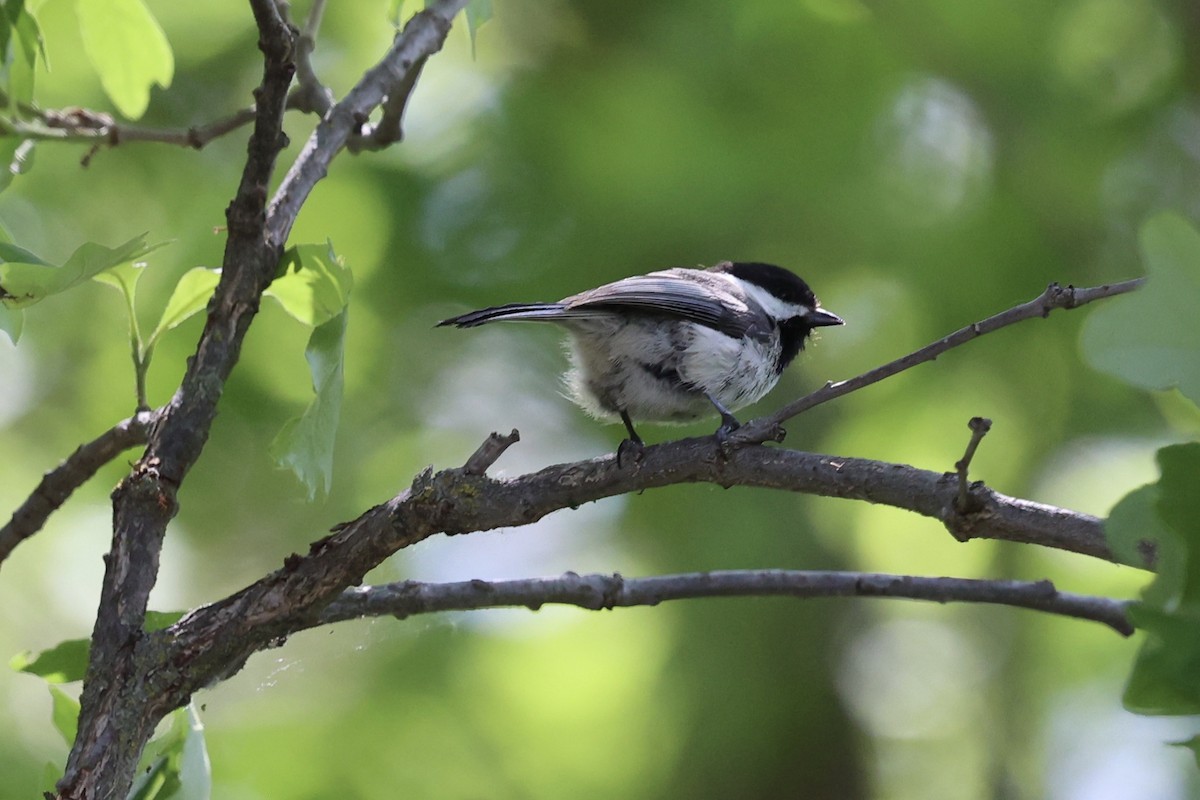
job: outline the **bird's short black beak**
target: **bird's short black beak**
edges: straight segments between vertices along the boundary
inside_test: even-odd
[[[806,315],[805,320],[810,327],[836,326],[845,324],[844,320],[836,314],[827,311],[823,309],[817,308]]]

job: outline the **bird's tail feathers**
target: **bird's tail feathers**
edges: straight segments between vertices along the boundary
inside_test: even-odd
[[[560,303],[517,303],[483,309],[471,312],[441,321],[437,326],[447,326],[451,325],[461,328],[473,327],[496,321],[555,321],[567,318],[566,307]]]

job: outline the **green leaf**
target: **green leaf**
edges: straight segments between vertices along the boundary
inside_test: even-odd
[[[21,13],[16,20],[15,27],[24,58],[32,69],[35,65],[36,60],[39,56],[48,72],[50,67],[46,53],[44,39],[40,26],[35,15],[31,13],[26,4],[21,2]]]
[[[24,311],[17,309],[10,309],[2,303],[0,303],[0,330],[7,334],[14,346],[19,340],[23,329]]]
[[[62,266],[52,267],[39,260],[27,262],[7,261],[0,265],[0,301],[9,308],[22,308],[38,302],[49,296],[69,289],[112,267],[137,258],[163,245],[146,245],[144,233],[115,248],[110,248],[90,242],[80,246]]]
[[[127,797],[131,800],[207,800],[211,794],[211,770],[205,742],[203,726],[193,703],[186,707],[177,709],[170,716],[171,723],[167,731],[148,745],[139,766],[138,775]]]
[[[157,325],[147,341],[147,347],[152,347],[163,334],[179,325],[206,307],[219,281],[221,270],[196,267],[184,274],[177,283]]]
[[[395,28],[400,28],[405,0],[388,0],[388,8],[386,16],[388,20]]]
[[[87,664],[90,648],[90,639],[74,639],[64,641],[53,647],[35,655],[30,651],[20,653],[10,659],[9,666],[16,671],[37,675],[50,683],[64,683],[83,679]]]
[[[1161,472],[1157,510],[1159,517],[1176,535],[1184,548],[1182,556],[1182,582],[1178,595],[1179,607],[1190,609],[1200,617],[1200,490],[1200,443],[1189,443],[1164,447],[1158,451],[1157,458]],[[1200,674],[1195,679],[1200,682]],[[1169,569],[1174,567],[1163,564]]]
[[[148,105],[151,85],[156,83],[165,88],[171,84],[174,66],[172,49],[160,26],[141,0],[77,0],[76,9],[84,50],[98,74],[104,90],[122,114],[130,119],[140,119]]]
[[[136,289],[137,284],[144,271],[145,263],[128,261],[97,274],[92,278],[96,282],[111,286],[121,292],[129,305],[133,307],[135,303]]]
[[[30,11],[27,3],[22,0],[5,0],[5,15],[11,28],[12,42],[16,42],[16,47],[5,53],[6,58],[10,52],[15,59],[23,61],[31,68],[35,65],[39,55],[46,64],[43,36],[37,19]]]
[[[31,252],[14,244],[10,241],[0,242],[0,263],[7,262],[13,262],[28,263],[43,266],[53,266]]]
[[[28,62],[23,58],[15,58],[10,62],[6,77],[6,89],[8,96],[10,109],[15,117],[25,116],[20,110],[20,106],[30,106],[33,101],[35,78],[35,71],[32,63]]]
[[[1200,235],[1185,219],[1173,214],[1163,214],[1153,218],[1143,226],[1140,236],[1141,250],[1147,267],[1148,281],[1139,291],[1107,300],[1085,320],[1081,338],[1083,353],[1092,366],[1138,387],[1154,390],[1164,390],[1176,387],[1195,403],[1200,403],[1200,280]]]
[[[343,387],[344,340],[348,313],[344,312],[314,329],[306,349],[306,356],[312,375],[315,397],[301,416],[288,421],[272,443],[271,454],[279,465],[292,470],[307,489],[310,502],[319,493],[326,495],[331,488],[334,444],[339,419]]]
[[[78,701],[56,686],[50,684],[49,689],[52,699],[52,721],[55,727],[63,737],[69,747],[73,745],[76,737],[80,706]]]
[[[283,257],[278,277],[273,281],[266,293],[277,300],[288,314],[300,321],[314,327],[324,324],[342,312],[346,307],[353,284],[352,273],[334,252],[331,245],[297,245],[287,250]]]
[[[2,61],[5,75],[4,88],[8,97],[9,108],[14,117],[24,115],[20,107],[32,104],[36,61],[40,54],[45,63],[44,43],[37,20],[29,11],[22,0],[8,0],[3,5],[4,32]],[[6,166],[12,161],[11,157],[3,162]]]
[[[187,735],[184,742],[179,763],[180,780],[182,790],[179,796],[182,800],[207,800],[211,794],[211,764],[207,751],[204,727],[194,704],[190,703],[184,710],[187,729]]]
[[[470,38],[473,59],[476,55],[476,39],[478,30],[493,17],[493,5],[492,0],[470,0],[465,10],[465,14]]]
[[[0,64],[6,64],[8,59],[9,46],[12,40],[13,28],[12,20],[8,11],[9,2],[6,1],[3,5],[4,14],[0,14]]]
[[[178,783],[177,778],[170,773],[170,762],[164,758],[154,759],[149,765],[139,769],[137,779],[134,781],[126,800],[152,800],[170,797]]]
[[[1200,619],[1164,612],[1142,604],[1130,606],[1130,617],[1138,628],[1146,632],[1146,639],[1139,652],[1123,698],[1125,708],[1146,715],[1187,715],[1200,714]]]
[[[6,237],[5,241],[0,242],[0,263],[4,263],[4,261],[19,261],[24,264],[37,264],[43,266],[52,266],[48,261],[44,261],[33,254],[23,247],[19,247],[11,242]]]
[[[125,301],[135,364],[139,363],[144,348],[142,341],[136,313],[136,287],[145,267],[144,263],[131,261],[116,266],[93,277],[94,281],[111,286],[119,291]]]
[[[48,762],[44,765],[42,778],[43,796],[48,796],[53,797],[56,783],[63,773],[63,766],[52,762]]]
[[[1154,567],[1158,570],[1154,581],[1143,590],[1142,599],[1148,604],[1161,608],[1177,602],[1183,590],[1187,565],[1187,552],[1183,541],[1161,519],[1157,510],[1160,496],[1159,484],[1152,484],[1140,488],[1125,496],[1112,510],[1104,526],[1107,540],[1118,560],[1122,563],[1143,568]]]
[[[1124,701],[1130,710],[1145,714],[1187,715],[1200,713],[1200,494],[1196,490],[1200,469],[1200,444],[1190,443],[1160,448],[1157,457],[1161,472],[1159,483],[1136,490],[1121,501],[1111,514],[1105,530],[1119,555],[1131,549],[1145,551],[1145,542],[1154,541],[1159,578],[1144,593],[1142,602],[1130,607],[1130,619],[1147,634],[1127,684]]]

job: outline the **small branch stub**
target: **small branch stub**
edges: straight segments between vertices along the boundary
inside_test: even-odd
[[[463,467],[463,472],[468,475],[481,476],[493,465],[508,448],[519,441],[519,432],[515,428],[507,436],[494,431],[468,459]]]
[[[970,487],[968,481],[968,469],[976,451],[983,438],[990,430],[992,422],[989,418],[975,417],[969,421],[968,426],[971,432],[971,437],[964,454],[963,458],[956,462],[955,467],[958,477],[958,493],[955,504],[956,511],[960,514],[968,514],[978,510],[970,495]]]

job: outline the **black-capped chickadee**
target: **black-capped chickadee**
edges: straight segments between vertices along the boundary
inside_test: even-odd
[[[550,303],[518,303],[483,309],[444,320],[438,324],[468,328],[496,321],[538,321],[558,323],[571,334],[571,368],[564,378],[569,397],[596,418],[624,421],[631,443],[642,445],[632,421],[687,422],[717,411],[723,422],[716,435],[721,440],[740,425],[731,412],[758,400],[775,386],[782,371],[797,355],[815,328],[845,324],[840,317],[821,308],[810,287],[792,272],[766,263],[725,262],[707,269],[675,268],[627,278]]]

